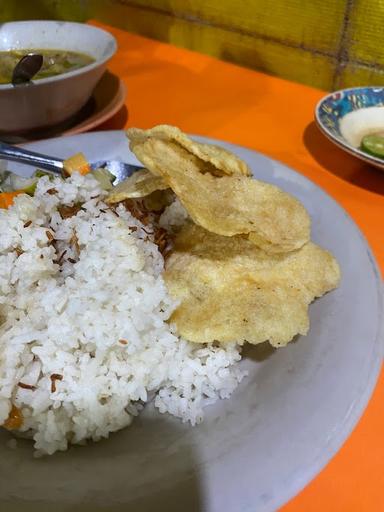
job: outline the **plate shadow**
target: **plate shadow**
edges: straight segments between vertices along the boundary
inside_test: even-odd
[[[313,157],[323,168],[342,179],[354,185],[374,193],[384,195],[384,173],[378,169],[363,162],[342,150],[327,139],[321,132],[314,122],[311,122],[306,128],[303,135],[303,141],[307,149]]]

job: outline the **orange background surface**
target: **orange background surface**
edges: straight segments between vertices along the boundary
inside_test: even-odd
[[[187,132],[204,135],[243,145],[261,152],[290,166],[308,177],[334,197],[351,215],[364,233],[375,254],[382,271],[384,270],[384,174],[350,156],[331,144],[317,129],[313,121],[314,107],[324,92],[216,60],[212,58],[134,35],[96,23],[116,36],[120,48],[108,68],[123,80],[128,88],[126,107],[98,129],[118,129],[130,126],[147,128],[160,123],[174,124]],[[282,508],[281,512],[384,512],[384,373],[382,372],[377,387],[366,411],[351,436],[339,452],[321,473],[297,496]]]

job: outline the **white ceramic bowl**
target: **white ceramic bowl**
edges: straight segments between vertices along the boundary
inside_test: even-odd
[[[94,58],[95,62],[76,70],[63,74],[39,80],[29,85],[15,87],[11,84],[0,85],[0,132],[10,133],[25,132],[35,129],[51,126],[68,119],[83,107],[90,97],[94,88],[104,72],[108,61],[116,51],[117,47],[115,38],[107,32],[95,27],[79,23],[55,21],[25,21],[0,24],[0,51],[5,51],[11,49],[58,49],[81,52],[89,55]]]

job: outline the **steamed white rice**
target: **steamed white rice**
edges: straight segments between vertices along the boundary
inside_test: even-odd
[[[192,344],[176,336],[172,327],[166,322],[176,305],[167,292],[162,276],[164,261],[146,228],[120,205],[116,214],[104,204],[98,183],[90,176],[75,175],[66,180],[42,178],[38,184],[35,196],[20,195],[9,210],[0,210],[0,425],[6,421],[13,405],[21,411],[23,421],[20,431],[33,437],[36,454],[51,454],[58,450],[66,450],[70,443],[82,443],[87,439],[97,440],[130,424],[146,402],[153,400],[160,413],[169,413],[193,424],[202,421],[204,406],[230,395],[244,375],[237,364],[241,357],[239,348],[235,343],[220,347]],[[73,217],[62,219],[57,209],[61,205],[72,205],[83,202],[82,209]],[[163,216],[162,224],[170,223],[178,207],[174,206]]]

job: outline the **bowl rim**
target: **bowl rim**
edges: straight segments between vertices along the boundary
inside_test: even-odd
[[[321,106],[333,96],[337,94],[366,89],[372,90],[377,89],[383,90],[383,100],[384,98],[384,85],[373,85],[371,86],[358,86],[336,90],[329,93],[321,98],[317,103],[315,107],[315,120],[317,125],[320,130],[329,140],[342,149],[352,155],[368,163],[373,163],[378,167],[384,169],[384,159],[379,158],[364,152],[360,149],[355,147],[350,144],[340,135],[340,137],[336,137],[322,122],[319,114]]]
[[[102,34],[106,36],[112,44],[111,48],[103,58],[96,59],[92,62],[80,68],[50,77],[43,78],[33,82],[34,87],[45,84],[65,79],[68,79],[101,66],[110,60],[116,52],[118,47],[116,38],[108,31],[86,23],[66,21],[56,20],[24,20],[22,21],[15,21],[5,22],[4,25],[16,25],[18,26],[34,24],[46,24],[50,25],[57,24],[71,26],[86,27],[86,30],[90,30],[96,33]],[[13,83],[7,84],[0,84],[0,91],[14,89]]]

